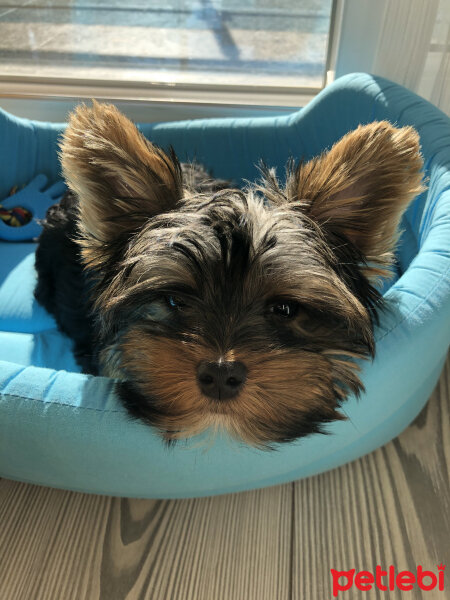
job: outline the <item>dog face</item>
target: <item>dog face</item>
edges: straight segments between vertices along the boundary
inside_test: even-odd
[[[280,185],[271,171],[264,169],[262,183],[246,190],[224,189],[215,192],[214,185],[192,186],[192,177],[184,177],[177,159],[149,143],[127,119],[111,106],[94,103],[93,108],[79,107],[71,119],[61,146],[62,165],[69,185],[79,198],[79,243],[84,263],[93,280],[93,302],[98,325],[103,373],[121,379],[117,390],[131,414],[154,426],[170,441],[193,435],[207,428],[223,429],[253,445],[264,447],[320,431],[323,424],[343,417],[338,408],[349,393],[358,394],[362,388],[355,359],[374,356],[373,325],[381,300],[372,282],[390,266],[401,214],[421,188],[421,161],[417,134],[409,126],[398,130],[386,122],[376,122],[349,133],[324,154],[306,163],[288,167],[286,184]]]

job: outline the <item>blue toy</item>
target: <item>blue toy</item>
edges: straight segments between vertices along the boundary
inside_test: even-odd
[[[4,209],[12,209],[15,207],[19,207],[31,213],[32,219],[22,226],[14,227],[7,225],[4,221],[0,220],[0,240],[11,241],[30,241],[39,236],[42,228],[38,221],[44,218],[49,207],[60,200],[67,188],[63,181],[58,181],[48,187],[48,179],[44,174],[40,174],[35,177],[21,190],[1,201],[0,204]]]
[[[325,471],[366,454],[395,437],[413,420],[425,404],[439,376],[450,341],[450,120],[435,107],[397,84],[362,73],[342,77],[319,94],[305,109],[279,117],[205,120],[141,125],[142,133],[164,148],[172,144],[182,161],[194,157],[220,177],[236,181],[257,178],[257,162],[262,159],[282,172],[288,156],[307,159],[320,153],[359,124],[386,119],[399,126],[413,125],[420,135],[429,189],[415,199],[405,215],[398,253],[398,275],[385,286],[385,296],[395,302],[395,310],[382,316],[376,332],[377,358],[364,366],[362,377],[366,392],[358,402],[353,397],[343,406],[349,420],[328,426],[329,436],[315,435],[270,452],[260,451],[221,437],[206,447],[197,438],[168,449],[151,428],[130,419],[114,393],[112,380],[80,374],[71,354],[71,342],[57,331],[53,320],[34,300],[34,243],[0,243],[0,476],[29,482],[87,492],[126,496],[163,498],[192,497],[239,491],[286,482]],[[9,189],[20,181],[30,181],[39,173],[45,173],[51,183],[61,177],[56,144],[64,125],[31,122],[0,112],[0,197],[6,197]]]

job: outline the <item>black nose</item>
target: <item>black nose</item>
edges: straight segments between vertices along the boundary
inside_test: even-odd
[[[201,362],[197,371],[197,378],[201,390],[206,396],[220,400],[227,400],[237,395],[242,388],[245,382],[247,374],[247,370],[244,364],[240,362]]]

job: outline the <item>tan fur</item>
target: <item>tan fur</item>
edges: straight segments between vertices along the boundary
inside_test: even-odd
[[[421,171],[423,163],[420,153],[418,133],[411,127],[396,128],[386,121],[382,121],[359,127],[342,138],[327,152],[300,166],[297,176],[297,188],[289,190],[291,199],[308,208],[308,214],[320,224],[344,235],[353,242],[368,259],[384,265],[389,264],[397,239],[399,221],[407,206],[415,196],[424,190]]]
[[[82,104],[72,113],[61,143],[61,162],[64,175],[69,186],[79,197],[81,230],[84,235],[83,252],[86,262],[95,265],[101,257],[97,253],[104,251],[104,245],[122,234],[135,230],[141,226],[144,219],[175,206],[178,200],[182,198],[181,178],[170,158],[159,149],[154,146],[137,130],[136,126],[112,105],[93,102],[92,108]],[[129,198],[141,201],[130,203]]]
[[[307,417],[309,411],[320,410],[332,420],[344,418],[336,409],[334,378],[337,373],[333,358],[309,352],[288,350],[249,353],[236,350],[228,351],[222,358],[227,361],[232,360],[245,362],[248,372],[247,381],[239,396],[226,402],[219,402],[201,394],[196,379],[196,372],[199,362],[219,360],[217,353],[200,345],[152,337],[137,328],[128,333],[122,347],[122,365],[131,369],[138,386],[165,412],[164,417],[154,423],[164,434],[167,439],[178,439],[197,434],[208,428],[219,429],[225,428],[233,435],[253,445],[262,446],[274,439],[274,432],[280,431],[300,415]],[[354,380],[355,364],[340,365],[347,370],[347,379]]]

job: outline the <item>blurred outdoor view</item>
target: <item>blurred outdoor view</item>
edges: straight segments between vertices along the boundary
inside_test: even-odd
[[[156,82],[210,84],[321,87],[323,83],[332,0],[178,0],[42,0],[23,1],[2,0],[0,7],[0,75],[17,75]]]

